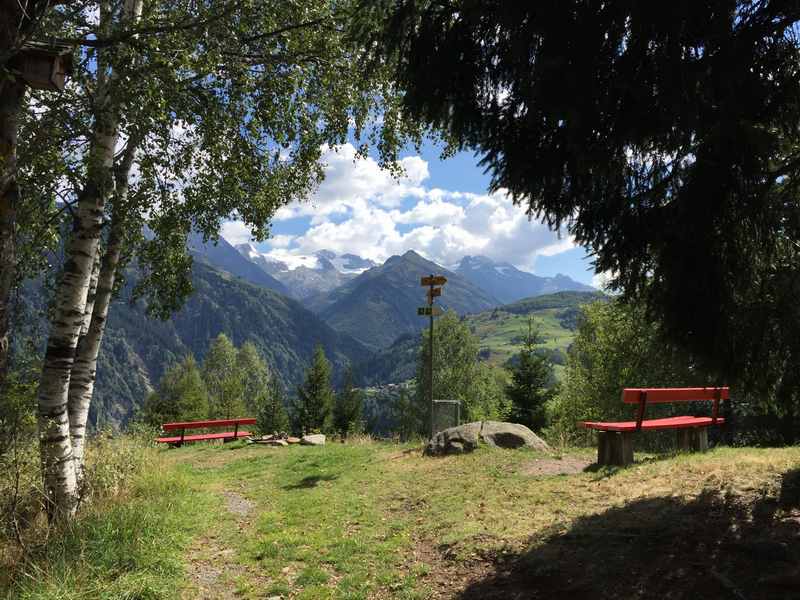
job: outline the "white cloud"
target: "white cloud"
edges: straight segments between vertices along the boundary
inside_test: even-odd
[[[219,234],[228,242],[233,245],[244,243],[251,241],[251,233],[249,228],[245,224],[240,221],[230,221],[223,223]]]
[[[273,235],[265,241],[270,246],[275,249],[284,249],[289,247],[293,242],[296,236],[286,235]]]
[[[355,160],[356,150],[352,145],[346,144],[336,149],[325,150],[326,178],[309,201],[281,208],[276,215],[275,222],[303,216],[310,217],[311,226],[298,236],[277,236],[267,241],[271,256],[284,260],[287,255],[307,255],[324,248],[339,253],[350,252],[378,262],[411,249],[445,266],[453,266],[462,256],[481,254],[497,261],[508,262],[524,270],[532,271],[538,256],[552,256],[576,247],[570,236],[559,236],[537,221],[529,220],[522,207],[515,206],[505,192],[481,194],[424,187],[429,176],[428,163],[418,156],[403,158],[404,176],[397,180],[370,158]],[[241,239],[241,228],[231,226],[223,229],[223,237]]]
[[[429,175],[427,162],[417,156],[404,158],[400,161],[405,173],[401,178],[395,178],[372,158],[356,159],[356,148],[348,143],[334,149],[330,148],[324,150],[322,159],[325,164],[325,178],[316,192],[310,200],[303,202],[296,202],[277,211],[274,220],[279,221],[304,216],[310,216],[313,223],[324,223],[330,215],[343,215],[362,208],[368,203],[387,208],[397,207],[403,199],[412,196],[424,197],[426,190],[420,185]]]

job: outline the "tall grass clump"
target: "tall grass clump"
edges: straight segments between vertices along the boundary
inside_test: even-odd
[[[48,523],[42,485],[35,424],[30,399],[35,397],[35,386],[15,385],[3,401],[2,442],[0,458],[0,598],[25,600],[106,598],[147,600],[173,598],[179,589],[183,571],[182,553],[203,511],[202,497],[193,497],[187,475],[166,466],[152,443],[154,433],[139,426],[124,434],[107,430],[99,431],[89,440],[78,518],[67,526]]]

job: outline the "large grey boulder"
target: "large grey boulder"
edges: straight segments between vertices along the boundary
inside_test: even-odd
[[[520,424],[491,421],[469,423],[441,431],[434,435],[429,442],[425,449],[425,454],[434,456],[454,454],[460,454],[473,451],[481,440],[493,447],[508,448],[528,448],[544,451],[549,449],[548,445],[528,428]]]
[[[425,450],[426,455],[460,454],[473,451],[478,445],[481,426],[481,422],[474,422],[446,429],[434,435],[429,442]]]
[[[513,449],[523,447],[544,451],[549,450],[549,446],[540,438],[524,425],[512,423],[491,421],[483,421],[480,435],[482,440],[491,446],[496,447]]]

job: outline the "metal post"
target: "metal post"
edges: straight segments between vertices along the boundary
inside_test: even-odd
[[[429,389],[430,419],[431,439],[435,435],[434,426],[434,414],[433,391],[433,356],[434,342],[433,338],[434,334],[434,320],[433,311],[431,310],[430,320],[429,341]],[[429,297],[429,305],[432,309],[433,303],[433,293],[434,285],[431,283]],[[433,278],[433,274],[431,274],[431,278]]]

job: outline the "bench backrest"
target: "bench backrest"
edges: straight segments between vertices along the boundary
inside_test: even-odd
[[[667,403],[680,402],[713,401],[712,416],[713,422],[716,423],[719,413],[719,403],[723,400],[729,400],[729,386],[717,387],[671,388],[625,388],[622,392],[622,401],[626,403],[637,404],[636,423],[637,432],[641,429],[641,424],[644,418],[646,405],[650,403]]]
[[[638,404],[641,400],[642,393],[646,394],[646,403],[668,403],[677,402],[700,401],[729,400],[729,387],[697,387],[695,388],[625,388],[622,393],[622,402],[627,403]]]
[[[256,423],[256,418],[237,418],[233,419],[211,420],[201,421],[165,423],[162,427],[163,431],[205,428],[215,428],[228,427],[242,425],[251,425]]]

